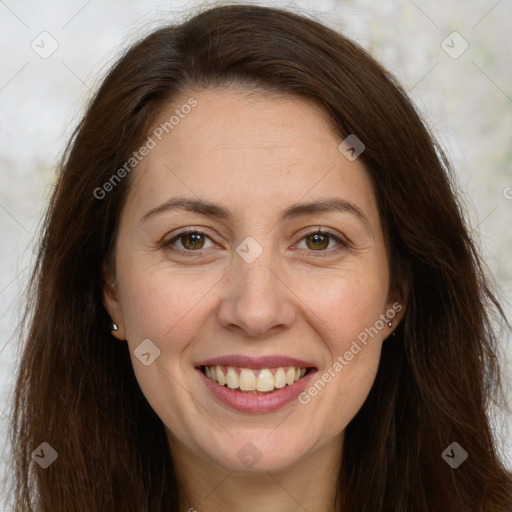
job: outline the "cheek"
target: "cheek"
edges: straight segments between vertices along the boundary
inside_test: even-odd
[[[119,274],[124,276],[121,299],[129,349],[133,367],[139,386],[154,410],[163,418],[171,418],[178,413],[183,414],[190,405],[187,401],[190,397],[187,381],[183,376],[183,371],[195,371],[183,362],[187,349],[203,327],[205,318],[210,310],[215,284],[223,274],[216,276],[215,272],[203,275],[193,274],[184,269],[170,269],[159,264],[146,265],[144,261],[123,261],[124,267],[120,265]],[[158,348],[157,356],[152,363],[146,366],[136,357],[142,342],[148,339]],[[168,401],[170,396],[174,397],[172,401]]]
[[[132,344],[149,337],[163,350],[177,350],[180,340],[187,338],[187,333],[192,334],[201,324],[197,318],[203,314],[208,300],[208,293],[223,274],[214,270],[207,272],[192,271],[186,268],[172,268],[166,263],[146,263],[144,255],[130,261],[120,261],[120,269],[126,277],[123,283],[125,292],[121,298],[128,340]]]
[[[346,426],[361,407],[373,384],[378,368],[383,338],[387,337],[387,323],[380,318],[386,311],[387,287],[386,276],[368,272],[359,274],[353,271],[324,287],[324,293],[315,295],[310,307],[318,316],[318,331],[322,329],[324,343],[330,354],[331,360],[327,362],[326,367],[319,371],[302,397],[302,404],[308,403],[327,423],[335,433]]]
[[[325,340],[329,342],[330,350],[333,356],[341,354],[350,349],[351,341],[359,338],[364,340],[364,333],[378,322],[377,328],[385,337],[385,328],[379,317],[386,312],[387,292],[387,285],[386,276],[370,272],[361,272],[354,269],[322,283],[317,281],[316,286],[309,289],[303,289],[304,296],[310,297],[306,301],[318,318],[320,323],[325,325]]]

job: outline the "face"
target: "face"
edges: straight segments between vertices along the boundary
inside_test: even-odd
[[[377,372],[382,343],[401,318],[396,296],[389,292],[388,258],[375,197],[367,171],[359,160],[348,160],[338,148],[342,139],[333,132],[321,109],[305,100],[222,89],[193,92],[164,112],[156,125],[169,120],[178,108],[181,113],[166,136],[151,136],[155,144],[135,170],[121,218],[115,257],[115,270],[104,290],[104,304],[119,328],[114,335],[127,342],[136,378],[146,398],[166,426],[171,452],[185,449],[197,459],[231,470],[251,471],[250,456],[258,458],[257,471],[283,469],[323,450],[330,443],[342,441],[344,430],[366,399]],[[197,102],[193,108],[180,108],[192,97]],[[390,329],[386,315],[394,324]]]

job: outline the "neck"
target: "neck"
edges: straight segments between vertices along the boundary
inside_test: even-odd
[[[277,470],[239,472],[226,470],[210,459],[206,459],[193,452],[173,438],[172,447],[172,456],[180,491],[182,509],[189,512],[240,512],[266,512],[270,509],[274,512],[295,512],[307,510],[317,512],[341,512],[338,488],[338,478],[342,455],[343,433],[314,452],[306,455],[292,465]]]

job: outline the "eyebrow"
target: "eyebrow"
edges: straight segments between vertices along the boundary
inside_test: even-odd
[[[288,207],[280,213],[278,221],[281,222],[303,216],[338,211],[355,215],[365,226],[371,233],[371,227],[368,219],[359,207],[350,201],[336,197],[331,197],[305,203],[295,203]],[[229,219],[232,215],[229,210],[218,204],[204,200],[182,197],[177,197],[171,199],[160,205],[150,210],[140,219],[142,223],[157,215],[166,212],[179,209],[196,213],[207,216],[225,220]]]

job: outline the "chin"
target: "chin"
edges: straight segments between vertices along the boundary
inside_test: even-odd
[[[215,452],[209,454],[216,464],[229,471],[255,473],[270,471],[274,472],[284,470],[297,464],[304,455],[304,441],[300,441],[300,447],[295,443],[291,443],[289,438],[285,440],[289,443],[284,445],[285,439],[279,436],[277,432],[269,435],[270,430],[265,430],[261,435],[255,436],[249,433],[240,433],[230,442],[222,448],[218,447]],[[211,445],[207,448],[211,452]]]

